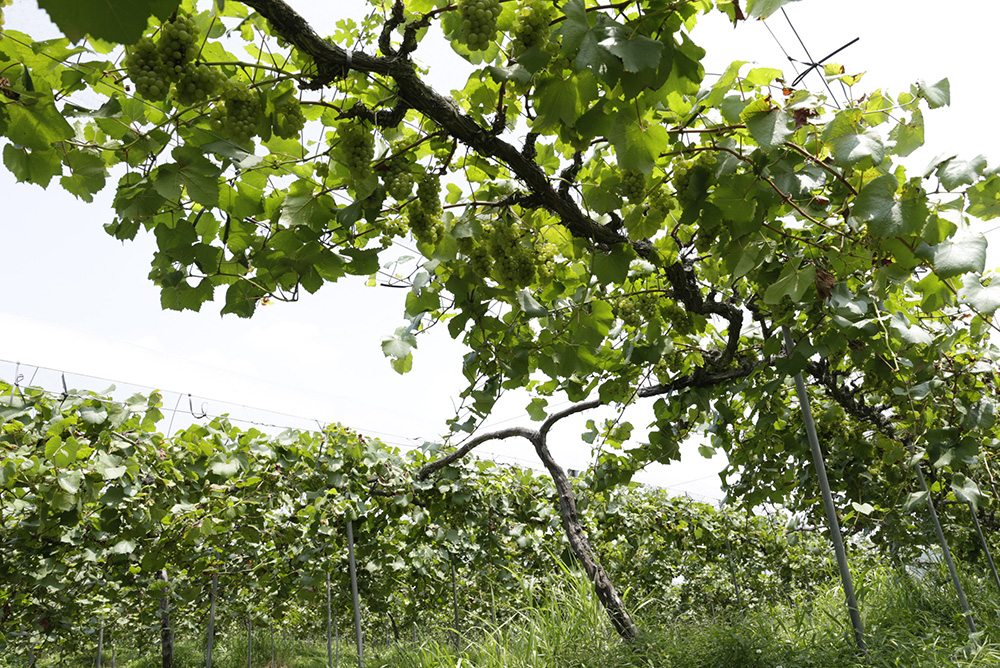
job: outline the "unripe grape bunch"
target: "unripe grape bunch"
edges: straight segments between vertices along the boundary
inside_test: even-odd
[[[512,52],[515,57],[537,44],[545,44],[550,34],[550,24],[552,20],[551,4],[543,0],[528,0],[519,10],[513,32]]]
[[[425,174],[418,185],[416,199],[407,206],[409,228],[415,238],[420,242],[435,245],[440,242],[444,235],[444,226],[440,219],[440,214],[442,209],[440,201],[440,177],[435,174]]]
[[[500,0],[458,0],[457,7],[459,12],[462,41],[471,51],[478,51],[485,50],[495,38],[497,30],[497,19],[501,13]]]
[[[305,124],[305,119],[300,105],[298,101],[294,99],[289,99],[276,106],[273,118],[272,127],[274,134],[285,139],[291,139],[298,136]]]
[[[646,182],[643,173],[639,170],[627,170],[622,173],[621,177],[620,194],[632,203],[639,203],[645,199]]]
[[[361,120],[352,119],[340,122],[337,126],[336,135],[335,156],[347,169],[352,179],[361,180],[369,173],[374,155],[374,138]]]
[[[190,106],[205,101],[214,94],[225,83],[222,73],[204,64],[200,64],[192,68],[189,68],[180,78],[175,87],[175,97],[178,103],[185,106]]]
[[[223,103],[215,107],[210,114],[209,119],[211,128],[215,131],[228,136],[235,142],[240,143],[248,142],[256,133],[257,123],[261,113],[259,101],[256,94],[242,84],[235,84],[228,87],[223,94]]]
[[[403,201],[407,199],[411,196],[416,177],[410,169],[410,165],[408,161],[402,158],[397,157],[388,161],[386,168],[382,175],[383,181],[386,187],[386,191],[397,201]]]
[[[169,83],[162,58],[156,45],[150,37],[143,37],[135,45],[131,47],[125,61],[126,73],[135,86],[137,94],[150,101],[160,101],[165,99],[169,90]]]
[[[157,49],[163,62],[165,75],[170,81],[177,82],[184,76],[187,66],[194,58],[197,52],[197,43],[199,30],[190,17],[182,14],[162,25],[157,44]]]

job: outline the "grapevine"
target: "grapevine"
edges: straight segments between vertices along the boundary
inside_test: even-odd
[[[648,198],[649,204],[647,215],[651,219],[658,224],[662,223],[667,217],[674,206],[675,200],[663,188],[657,187],[651,191]]]
[[[627,199],[630,203],[639,203],[645,199],[645,188],[646,190],[645,178],[642,172],[638,170],[627,170],[622,173],[620,189],[621,195]]]
[[[360,120],[348,120],[338,123],[336,135],[339,141],[336,145],[336,156],[347,169],[352,179],[360,181],[369,173],[374,155],[374,140],[372,135]]]
[[[435,174],[426,174],[421,180],[417,188],[417,198],[408,205],[409,226],[413,236],[420,242],[435,245],[444,237],[444,226],[440,219],[441,206],[439,198],[440,192],[440,177]]]
[[[177,83],[175,89],[175,96],[178,103],[184,106],[189,106],[205,101],[216,93],[223,83],[223,77],[220,72],[204,64],[200,64],[187,70]]]
[[[305,119],[299,103],[295,99],[290,99],[276,106],[272,124],[274,134],[285,139],[291,139],[298,136],[305,124]]]
[[[551,5],[543,0],[528,0],[522,7],[518,13],[513,35],[512,53],[515,58],[528,49],[539,44],[548,45],[548,39],[550,32],[550,24],[552,20]]]
[[[407,199],[412,195],[412,191],[415,181],[415,175],[410,171],[408,161],[398,158],[387,161],[386,170],[383,174],[383,180],[387,191],[392,197],[398,201],[403,201]]]
[[[484,51],[495,38],[497,29],[497,18],[501,12],[499,0],[458,0],[457,5],[461,22],[462,40],[471,51]]]
[[[525,232],[521,223],[500,218],[493,227],[488,241],[495,277],[500,284],[511,289],[527,286],[535,280],[536,271],[534,253],[521,242]]]
[[[544,241],[535,245],[535,253],[536,269],[539,281],[542,283],[548,283],[552,281],[555,275],[556,266],[555,257],[557,250],[556,245],[548,241]]]
[[[130,49],[125,61],[126,73],[135,86],[137,94],[146,99],[152,101],[160,101],[166,98],[169,88],[169,83],[166,76],[165,69],[161,56],[154,42],[148,37],[144,37]]]
[[[192,20],[187,15],[179,15],[173,20],[166,23],[162,26],[157,46],[157,50],[163,63],[165,75],[170,81],[177,82],[183,77],[187,69],[188,64],[193,60],[197,50],[197,42],[199,30]]]
[[[13,0],[0,0],[0,31],[2,30],[4,24],[4,20],[3,7],[11,4]],[[0,40],[4,39],[1,31],[0,34]]]
[[[234,141],[238,143],[247,143],[256,133],[256,128],[260,112],[260,105],[256,95],[245,86],[236,84],[227,88],[223,95],[223,104],[215,107],[210,114],[209,119],[210,125],[214,131],[228,135]]]

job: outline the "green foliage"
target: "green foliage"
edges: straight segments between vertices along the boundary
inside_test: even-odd
[[[774,501],[816,519],[818,494],[788,376],[807,375],[838,504],[851,531],[870,530],[883,545],[904,553],[923,541],[924,526],[911,515],[912,465],[923,466],[933,481],[931,500],[990,506],[986,484],[999,442],[996,419],[996,274],[986,266],[986,241],[969,227],[1000,215],[1000,178],[982,156],[940,158],[923,174],[909,174],[901,161],[923,143],[923,114],[951,103],[948,80],[836,101],[821,93],[787,87],[779,70],[733,63],[720,78],[707,81],[692,26],[714,3],[632,0],[606,7],[595,0],[460,3],[404,2],[322,40],[270,0],[129,2],[48,0],[42,3],[68,38],[40,42],[11,28],[0,43],[4,72],[0,113],[4,165],[21,181],[64,188],[88,202],[116,175],[109,233],[124,241],[148,231],[157,242],[150,277],[161,289],[163,308],[196,310],[219,297],[223,312],[249,318],[269,298],[292,299],[349,275],[372,276],[406,244],[412,277],[403,326],[382,345],[397,372],[410,369],[418,338],[437,324],[471,350],[461,361],[467,384],[447,444],[476,429],[508,388],[528,389],[534,419],[563,397],[583,408],[653,400],[655,417],[644,437],[607,429],[594,481],[603,492],[647,463],[676,460],[683,438],[702,430],[728,458],[727,493],[745,508]],[[47,473],[41,527],[76,525],[80,504],[99,493],[97,473],[61,469],[82,457],[77,436],[58,428],[43,439],[54,474],[27,454],[11,480]],[[447,96],[429,86],[418,64],[430,41],[441,34],[467,66],[467,82]],[[760,0],[746,5],[749,18],[766,18],[787,2]],[[190,464],[223,479],[234,464],[228,460]],[[739,27],[738,5],[715,3]],[[786,351],[781,334],[787,327],[797,344]],[[113,558],[134,553],[126,537]],[[119,85],[123,71],[135,90]]]

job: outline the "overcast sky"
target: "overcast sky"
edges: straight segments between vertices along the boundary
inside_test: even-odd
[[[0,378],[13,381],[15,370],[48,389],[61,389],[60,373],[65,372],[70,386],[98,390],[113,382],[129,391],[165,390],[165,405],[193,409],[303,428],[333,420],[403,447],[436,438],[453,412],[464,382],[459,371],[463,349],[442,333],[421,338],[410,375],[395,375],[382,354],[379,341],[400,325],[405,290],[363,287],[362,281],[341,281],[293,304],[275,303],[259,309],[251,321],[219,316],[218,305],[207,304],[200,313],[160,311],[158,289],[146,279],[154,244],[146,236],[123,245],[104,233],[101,226],[111,220],[110,187],[88,205],[57,189],[18,184],[0,168],[0,286]],[[851,73],[866,72],[855,93],[881,88],[895,94],[917,80],[951,80],[952,108],[927,113],[927,145],[909,163],[919,170],[936,154],[947,151],[968,157],[985,153],[993,167],[1000,158],[1000,140],[992,127],[997,107],[995,82],[991,80],[1000,4],[983,0],[952,3],[950,12],[930,0],[804,0],[787,6],[787,14],[814,59],[822,57],[856,38],[861,38],[834,58]],[[747,22],[734,29],[719,13],[700,22],[694,40],[708,50],[706,71],[720,73],[735,58],[795,72],[785,53],[800,61],[809,60],[782,13],[765,22]],[[708,498],[721,498],[716,475],[722,460],[707,461],[688,451],[683,462],[648,473],[643,479]],[[290,0],[322,33],[331,32],[339,11],[359,15],[362,3]],[[565,466],[584,468],[590,457],[589,447],[579,441],[581,422],[555,432],[555,454]],[[447,48],[425,52],[435,86],[446,89],[464,86],[462,69]],[[5,11],[7,27],[37,35],[44,19],[33,1],[15,0]],[[529,423],[520,398],[500,404],[494,423]],[[482,452],[529,460],[528,449],[505,444]],[[995,238],[996,220],[976,228]],[[815,75],[802,84],[821,91],[823,82]],[[641,427],[649,418],[642,408],[632,420]],[[991,266],[997,266],[996,247],[991,249]]]

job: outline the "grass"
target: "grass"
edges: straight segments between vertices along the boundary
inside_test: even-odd
[[[467,620],[457,648],[446,629],[417,641],[366,649],[366,668],[888,668],[995,668],[1000,666],[1000,595],[988,579],[968,575],[966,591],[973,592],[976,618],[982,630],[973,644],[949,583],[936,572],[915,575],[879,566],[856,576],[859,599],[865,621],[868,652],[857,652],[840,587],[832,583],[801,605],[784,604],[747,612],[733,610],[717,615],[686,613],[678,615],[659,608],[656,599],[642,602],[636,615],[643,631],[636,641],[624,644],[615,636],[586,579],[578,575],[564,574],[559,583],[544,590],[535,606],[515,612],[497,625],[490,620]],[[326,668],[326,643],[302,643],[279,637],[275,640],[276,668]],[[236,634],[220,641],[212,668],[246,668],[245,638]],[[180,643],[175,646],[175,668],[202,668],[204,663],[198,643]],[[254,639],[254,668],[271,666],[270,635],[263,633]],[[92,656],[41,664],[41,668],[92,668]],[[119,661],[118,668],[159,668],[159,652],[127,662]],[[341,644],[338,668],[357,666],[356,654],[345,646]]]

